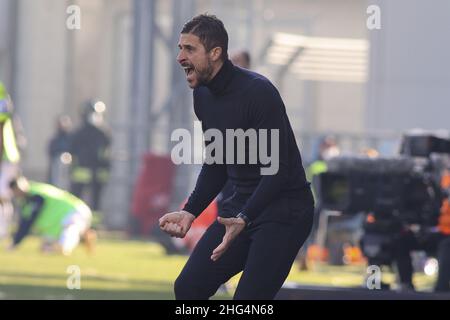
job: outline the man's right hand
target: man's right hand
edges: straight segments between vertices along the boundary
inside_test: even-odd
[[[184,238],[189,229],[190,229],[191,225],[195,219],[195,216],[190,213],[186,211],[180,210],[182,211],[168,213],[159,219],[159,224],[161,229],[165,232],[174,237],[180,238]]]

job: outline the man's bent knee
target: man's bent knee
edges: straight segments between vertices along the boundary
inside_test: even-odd
[[[201,280],[197,279],[191,275],[188,275],[181,273],[175,281],[174,287],[175,295],[175,299],[180,300],[206,300],[213,296],[216,290],[210,286],[208,286],[205,282],[201,282]]]
[[[210,297],[202,291],[198,283],[197,284],[192,281],[182,274],[180,274],[176,280],[174,286],[175,298],[178,300],[204,300]]]
[[[184,300],[189,298],[185,298],[189,295],[189,288],[187,283],[182,276],[183,275],[179,275],[175,281],[174,285],[174,289],[175,297],[177,300]]]

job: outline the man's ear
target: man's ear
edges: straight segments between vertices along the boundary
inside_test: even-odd
[[[210,56],[212,60],[212,61],[216,62],[217,61],[221,58],[222,52],[222,48],[220,47],[214,47],[210,52]]]

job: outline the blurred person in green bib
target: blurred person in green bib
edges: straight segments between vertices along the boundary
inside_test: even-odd
[[[53,251],[57,251],[65,255],[70,255],[80,242],[84,240],[88,251],[92,252],[96,236],[94,231],[90,229],[92,218],[92,214],[90,208],[81,200],[68,192],[48,184],[30,181],[23,177],[11,182],[10,186],[19,209],[20,215],[20,219],[18,227],[14,235],[10,249],[15,249],[28,234],[34,233],[42,237],[42,249],[44,252]]]
[[[2,82],[0,82],[0,162],[1,160],[0,169],[0,240],[8,235],[8,230],[11,223],[14,210],[11,201],[12,195],[8,183],[19,175],[19,167],[20,155],[16,140],[16,136],[13,124],[12,116],[13,112],[13,104],[11,98]]]

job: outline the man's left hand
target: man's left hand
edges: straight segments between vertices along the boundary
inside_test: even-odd
[[[224,237],[222,242],[213,252],[211,258],[213,261],[217,261],[229,247],[232,242],[242,231],[245,227],[246,223],[242,218],[227,218],[217,217],[218,222],[224,225],[226,229]]]

